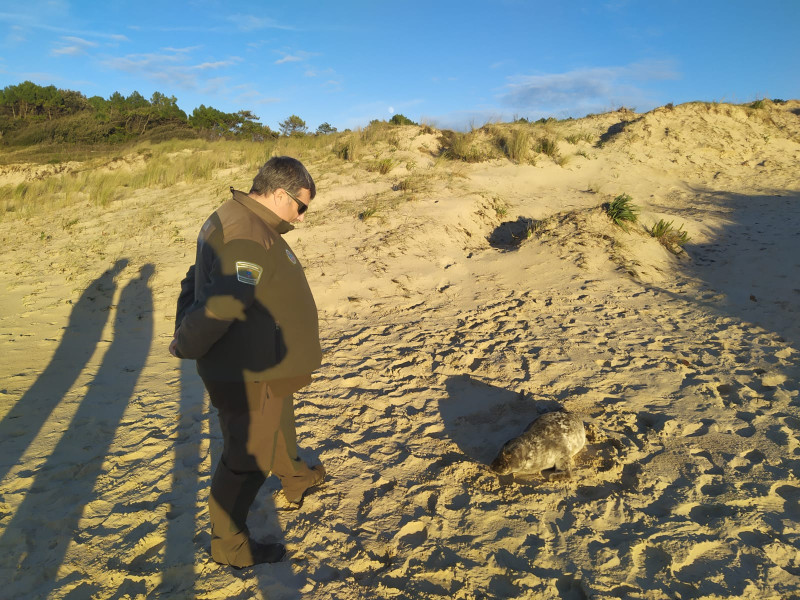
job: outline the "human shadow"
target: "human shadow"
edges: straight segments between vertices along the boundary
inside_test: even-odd
[[[698,298],[697,303],[719,314],[755,324],[775,333],[800,351],[800,258],[800,194],[795,190],[778,190],[760,195],[749,195],[725,191],[694,188],[701,210],[714,211],[725,224],[718,228],[710,241],[699,243],[690,241],[684,246],[691,260],[679,261],[679,269],[691,277],[704,283],[718,294],[709,294],[707,298]],[[680,217],[683,212],[690,216],[697,211],[697,206],[680,211],[665,205],[662,210]]]
[[[203,459],[201,452],[201,442],[203,435],[202,424],[205,406],[202,382],[189,361],[180,361],[180,393],[177,436],[174,443],[174,465],[172,470],[170,491],[166,499],[169,503],[161,584],[156,588],[159,594],[172,598],[195,598],[195,571],[194,567],[197,547],[197,504]]]
[[[86,288],[74,306],[60,342],[48,365],[0,422],[0,440],[6,442],[13,439],[13,449],[7,442],[0,456],[0,481],[4,478],[22,456],[57,406],[74,383],[94,353],[107,322],[109,311],[116,287],[115,278],[128,264],[128,259],[120,259],[109,269],[104,272]]]
[[[148,283],[155,269],[151,263],[142,267],[139,277],[129,282],[121,293],[114,322],[114,336],[101,364],[72,420],[45,462],[37,471],[26,495],[0,538],[0,552],[16,564],[16,571],[9,585],[26,590],[25,597],[45,597],[56,587],[59,570],[71,541],[87,542],[78,526],[85,506],[97,499],[94,490],[118,427],[148,356],[153,336],[153,298]]]

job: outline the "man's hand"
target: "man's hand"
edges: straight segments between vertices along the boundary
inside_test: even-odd
[[[177,352],[177,337],[174,337],[169,346],[169,351],[171,355],[177,358],[178,357]]]

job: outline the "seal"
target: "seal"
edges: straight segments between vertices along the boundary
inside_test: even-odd
[[[584,447],[586,440],[584,425],[581,419],[565,411],[543,413],[533,421],[519,437],[508,440],[490,466],[493,471],[501,475],[516,473],[523,475],[537,474],[546,469],[555,468],[557,475],[549,478],[567,478],[571,476],[572,457]]]

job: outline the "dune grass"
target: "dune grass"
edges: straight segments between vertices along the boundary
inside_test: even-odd
[[[633,202],[632,197],[624,193],[617,196],[610,202],[603,205],[605,212],[613,222],[627,232],[628,230],[628,223],[637,223],[639,208]]]
[[[498,145],[507,157],[514,162],[519,164],[528,160],[530,149],[530,134],[527,128],[513,128],[509,133],[501,134],[498,138]]]
[[[378,160],[371,163],[366,167],[367,171],[373,172],[377,172],[384,175],[389,173],[397,164],[393,159],[389,158],[384,158]]]
[[[442,155],[449,159],[463,161],[469,163],[475,163],[485,161],[488,157],[487,153],[480,148],[477,142],[477,131],[466,133],[446,130],[441,133],[440,142],[442,145]]]
[[[653,224],[649,231],[650,235],[659,241],[667,250],[676,255],[680,254],[683,250],[683,246],[691,239],[686,231],[683,231],[683,224],[676,229],[673,224],[673,220],[668,222],[661,218],[657,223]]]
[[[559,153],[557,141],[554,137],[544,136],[539,138],[535,146],[535,151],[539,153],[544,154],[552,158],[556,159]]]

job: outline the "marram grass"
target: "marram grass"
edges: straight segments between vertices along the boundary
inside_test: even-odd
[[[653,225],[649,231],[650,235],[656,239],[669,251],[674,254],[680,254],[683,250],[683,246],[691,239],[686,231],[683,231],[683,224],[676,229],[671,221],[667,222],[661,218],[658,222]]]
[[[627,232],[628,230],[627,224],[636,222],[638,218],[638,212],[639,208],[633,202],[631,197],[627,194],[623,193],[614,198],[612,201],[603,205],[606,213],[613,222]]]

